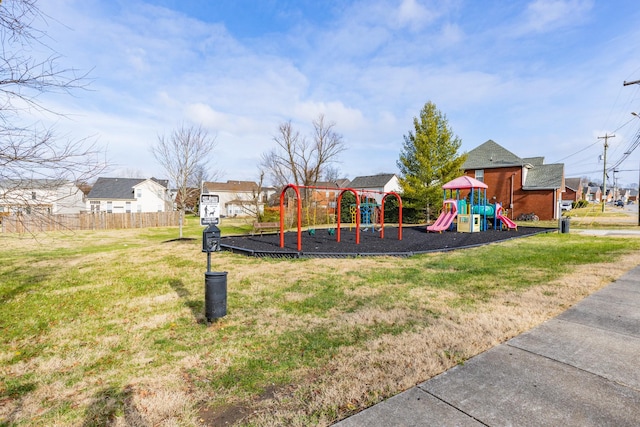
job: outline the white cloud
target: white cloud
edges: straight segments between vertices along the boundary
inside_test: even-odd
[[[402,27],[407,27],[415,31],[419,30],[432,23],[436,19],[437,14],[431,11],[426,7],[418,2],[418,0],[402,0],[397,12],[397,16],[398,24]]]
[[[545,32],[568,26],[574,25],[582,22],[586,15],[593,8],[593,0],[536,0],[528,5],[525,15],[525,21],[520,28],[521,33],[536,32]]]

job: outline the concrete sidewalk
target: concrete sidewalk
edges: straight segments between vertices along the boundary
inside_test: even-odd
[[[521,335],[491,349],[423,383],[336,424],[340,427],[371,426],[640,426],[640,265],[607,287],[589,296],[562,314]]]

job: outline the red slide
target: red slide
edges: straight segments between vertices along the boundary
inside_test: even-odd
[[[443,202],[443,209],[440,215],[434,224],[427,226],[427,231],[436,231],[441,232],[449,228],[457,214],[457,201],[449,199]],[[447,209],[447,205],[449,205],[451,209]]]
[[[506,216],[502,215],[503,210],[501,205],[498,205],[497,209],[496,210],[496,216],[497,220],[503,221],[501,222],[506,225],[508,229],[517,229],[517,224]]]

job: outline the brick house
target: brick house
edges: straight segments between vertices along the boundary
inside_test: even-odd
[[[585,186],[583,190],[585,200],[586,200],[593,203],[600,203],[602,200],[602,190],[600,187],[596,186]]]
[[[468,152],[466,160],[462,167],[466,175],[488,184],[487,196],[489,203],[500,202],[508,211],[508,216],[513,219],[522,214],[534,213],[542,220],[549,220],[559,218],[558,205],[565,189],[564,164],[544,164],[544,157],[521,158],[507,150],[492,140],[490,140]]]
[[[587,185],[587,180],[583,178],[565,178],[565,191],[562,197],[563,200],[575,202],[579,201],[584,199],[584,189]]]

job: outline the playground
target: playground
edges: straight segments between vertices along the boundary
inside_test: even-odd
[[[278,233],[255,236],[225,237],[221,239],[221,249],[258,257],[336,257],[385,255],[392,256],[410,256],[416,254],[473,247],[530,235],[555,231],[555,228],[519,227],[504,214],[501,204],[491,204],[487,202],[486,192],[487,184],[463,175],[443,185],[444,195],[443,209],[435,222],[428,226],[402,226],[402,200],[398,194],[345,188],[304,187],[290,184],[283,189],[280,198],[280,229]],[[334,192],[336,224],[328,224],[319,228],[315,220],[312,225],[307,214],[306,231],[304,225],[301,191],[312,191],[307,197],[313,202],[315,191]],[[385,200],[389,195],[397,200],[399,223],[392,227],[384,225],[384,216],[376,213],[385,211]],[[356,202],[350,206],[351,223],[341,225],[341,204],[344,194],[353,194]],[[287,190],[295,197],[295,214],[290,207],[288,215],[285,203]],[[285,231],[285,217],[296,218],[295,231]]]
[[[384,239],[380,238],[379,234],[360,230],[360,243],[356,244],[356,232],[346,227],[341,230],[341,241],[337,242],[335,236],[329,233],[327,229],[317,229],[314,235],[302,232],[302,250],[297,251],[296,231],[284,233],[284,247],[280,247],[280,238],[279,233],[249,236],[230,236],[221,238],[221,249],[250,256],[265,257],[289,257],[294,258],[376,256],[409,256],[422,253],[437,252],[473,247],[543,233],[558,231],[554,228],[522,227],[507,232],[491,229],[477,233],[460,233],[454,232],[428,233],[424,226],[404,226],[402,230],[402,240],[398,240],[397,227],[387,227]]]

